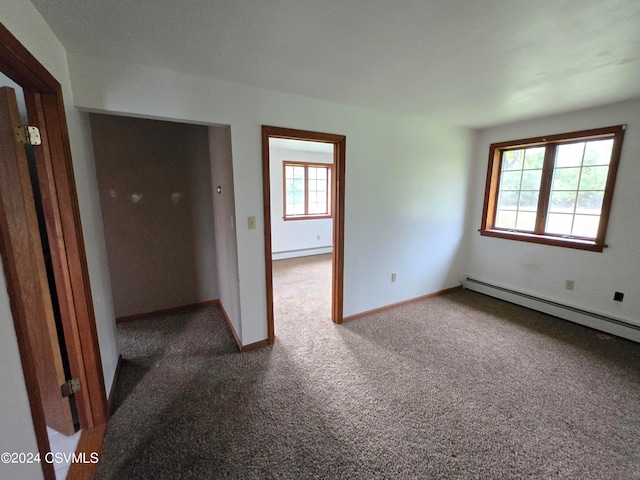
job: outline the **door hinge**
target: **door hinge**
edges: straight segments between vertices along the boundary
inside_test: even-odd
[[[61,389],[62,397],[68,397],[73,394],[80,390],[81,390],[81,384],[79,379],[71,379],[61,385]]]
[[[15,130],[16,138],[19,144],[33,145],[41,145],[41,139],[40,132],[38,128],[33,126],[18,126]]]

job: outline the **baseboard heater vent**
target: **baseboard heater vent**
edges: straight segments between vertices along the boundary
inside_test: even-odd
[[[467,276],[463,286],[468,289],[552,315],[596,329],[635,341],[640,343],[640,326],[597,313],[563,304],[489,283]]]
[[[304,256],[308,256],[324,254],[332,253],[333,247],[330,245],[326,246],[314,247],[291,250],[272,252],[272,259],[276,260],[299,257]]]

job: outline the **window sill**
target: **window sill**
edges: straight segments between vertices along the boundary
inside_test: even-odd
[[[571,238],[558,237],[549,235],[542,235],[493,229],[480,230],[480,235],[485,236],[514,240],[553,246],[563,247],[583,250],[597,252],[602,252],[607,245],[599,244],[594,241]]]
[[[325,219],[331,219],[333,215],[298,215],[296,216],[291,216],[283,217],[284,222],[285,221],[296,220],[304,220]]]

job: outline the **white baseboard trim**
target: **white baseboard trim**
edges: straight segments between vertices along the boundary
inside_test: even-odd
[[[640,326],[603,314],[582,309],[504,287],[467,276],[463,281],[464,288],[494,297],[538,311],[545,313],[598,330],[624,338],[640,343]]]
[[[280,260],[284,259],[315,255],[326,254],[332,253],[332,246],[330,245],[328,246],[316,247],[300,249],[284,251],[272,252],[272,260]]]

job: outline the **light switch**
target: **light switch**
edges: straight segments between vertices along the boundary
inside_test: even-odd
[[[248,217],[248,229],[256,229],[256,218],[255,216],[252,216]]]

